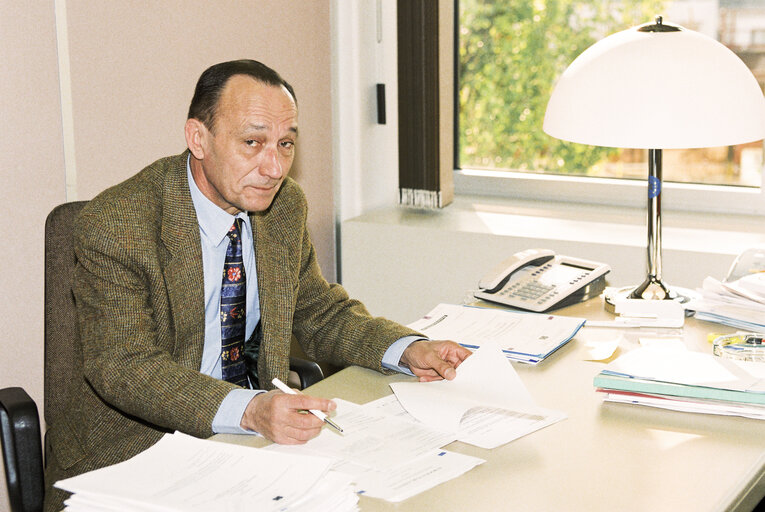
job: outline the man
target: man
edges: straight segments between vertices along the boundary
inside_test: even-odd
[[[154,444],[165,432],[179,430],[202,438],[221,432],[258,433],[278,443],[303,443],[319,434],[323,422],[301,410],[312,409],[330,412],[337,406],[330,400],[266,390],[274,377],[287,380],[290,338],[293,334],[311,359],[342,365],[358,364],[381,371],[409,370],[423,380],[450,379],[469,352],[451,341],[430,342],[403,326],[369,315],[361,303],[350,299],[340,286],[328,284],[321,275],[306,227],[307,205],[302,191],[287,175],[293,161],[298,133],[295,91],[276,72],[256,61],[223,62],[206,70],[199,79],[184,130],[188,149],[181,155],[161,159],[123,183],[104,192],[87,205],[77,221],[75,246],[78,262],[74,283],[83,358],[83,376],[72,376],[76,399],[60,422],[49,427],[46,510],[58,510],[66,494],[49,487],[59,479],[125,460]]]

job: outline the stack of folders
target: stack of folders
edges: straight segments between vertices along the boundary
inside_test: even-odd
[[[594,378],[594,384],[598,391],[604,393],[606,401],[635,404],[687,412],[741,416],[758,419],[765,419],[765,363],[761,363],[721,358],[708,354],[683,350],[676,350],[653,347],[645,347],[627,353],[616,360]]]
[[[697,319],[719,323],[731,326],[751,332],[765,332],[765,272],[759,272],[742,277],[733,281],[720,281],[708,276],[703,282],[703,286],[699,291],[701,296],[686,305],[686,309],[694,311]]]

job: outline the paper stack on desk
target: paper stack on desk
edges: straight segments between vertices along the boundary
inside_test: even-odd
[[[457,376],[454,380],[425,383],[415,382],[402,382],[390,384],[396,393],[361,406],[335,398],[338,408],[332,419],[344,429],[344,436],[331,429],[324,429],[318,437],[301,446],[270,445],[266,450],[333,457],[338,459],[332,470],[351,476],[358,492],[364,495],[398,502],[459,476],[484,462],[482,459],[448,451],[440,448],[456,440],[473,444],[487,449],[496,447],[566,418],[564,413],[542,409],[536,406],[509,362],[498,347],[490,345],[478,350],[457,368]]]
[[[692,300],[686,305],[686,309],[694,311],[696,319],[719,323],[754,332],[765,332],[765,273],[760,273],[748,275],[731,282],[722,282],[711,277],[705,279],[700,290],[701,298]]]
[[[603,392],[607,401],[637,404],[689,412],[743,416],[758,419],[765,419],[765,364],[747,361],[739,361],[686,350],[670,350],[650,346],[631,351],[614,361],[593,380],[598,391]]]
[[[455,440],[454,433],[432,428],[391,414],[388,405],[379,401],[359,405],[335,398],[338,407],[333,418],[345,431],[342,435],[331,429],[324,429],[320,435],[303,445],[269,445],[266,450],[289,454],[305,454],[335,458],[332,471],[346,475],[353,480],[355,490],[362,495],[398,502],[459,476],[485,461],[479,458],[440,449]]]
[[[407,326],[433,339],[446,339],[455,341],[471,349],[476,349],[487,343],[497,344],[508,359],[525,363],[536,364],[542,361],[570,340],[584,324],[584,319],[546,314],[509,311],[505,309],[489,308],[448,304],[440,304],[422,318]]]
[[[333,459],[294,455],[276,454],[260,449],[194,438],[184,434],[167,434],[149,449],[124,462],[57,482],[54,486],[74,494],[65,504],[68,511],[192,511],[207,512],[241,510],[274,511],[288,511],[324,510],[357,511],[358,497],[353,491],[349,477],[330,471]]]

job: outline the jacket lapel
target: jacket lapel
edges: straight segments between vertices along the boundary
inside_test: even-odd
[[[290,256],[285,246],[273,234],[278,232],[271,223],[279,221],[273,218],[267,213],[251,215],[255,245],[257,279],[263,335],[259,356],[258,369],[262,386],[270,388],[271,379],[276,376],[285,381],[289,368],[289,356],[292,325],[292,313],[294,309],[293,284],[290,274]]]
[[[170,316],[175,328],[175,344],[174,355],[179,363],[190,368],[200,369],[204,340],[204,281],[202,261],[201,243],[198,223],[190,194],[186,173],[186,165],[188,150],[172,162],[172,167],[168,171],[165,178],[162,201],[161,238],[165,249],[160,256],[163,260],[163,271],[171,312]]]

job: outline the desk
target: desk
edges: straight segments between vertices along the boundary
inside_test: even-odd
[[[485,450],[458,442],[447,445],[449,450],[481,457],[487,461],[462,476],[398,504],[361,497],[361,511],[436,511],[497,510],[547,511],[555,510],[688,511],[751,510],[765,494],[765,422],[751,419],[684,413],[631,405],[604,403],[591,382],[605,364],[584,360],[584,340],[605,336],[601,328],[585,328],[572,341],[536,367],[513,363],[530,392],[540,406],[567,412],[567,419],[493,450]],[[401,374],[387,377],[366,369],[351,366],[311,387],[307,392],[324,397],[339,397],[359,404],[390,394],[389,382],[412,379]],[[693,350],[711,351],[706,339],[707,332],[731,332],[720,325],[687,319],[684,330],[686,343]],[[556,312],[591,319],[610,319],[599,298]],[[261,446],[267,443],[263,439],[217,435],[217,440]],[[628,334],[627,346],[619,350],[638,347],[633,334]]]

